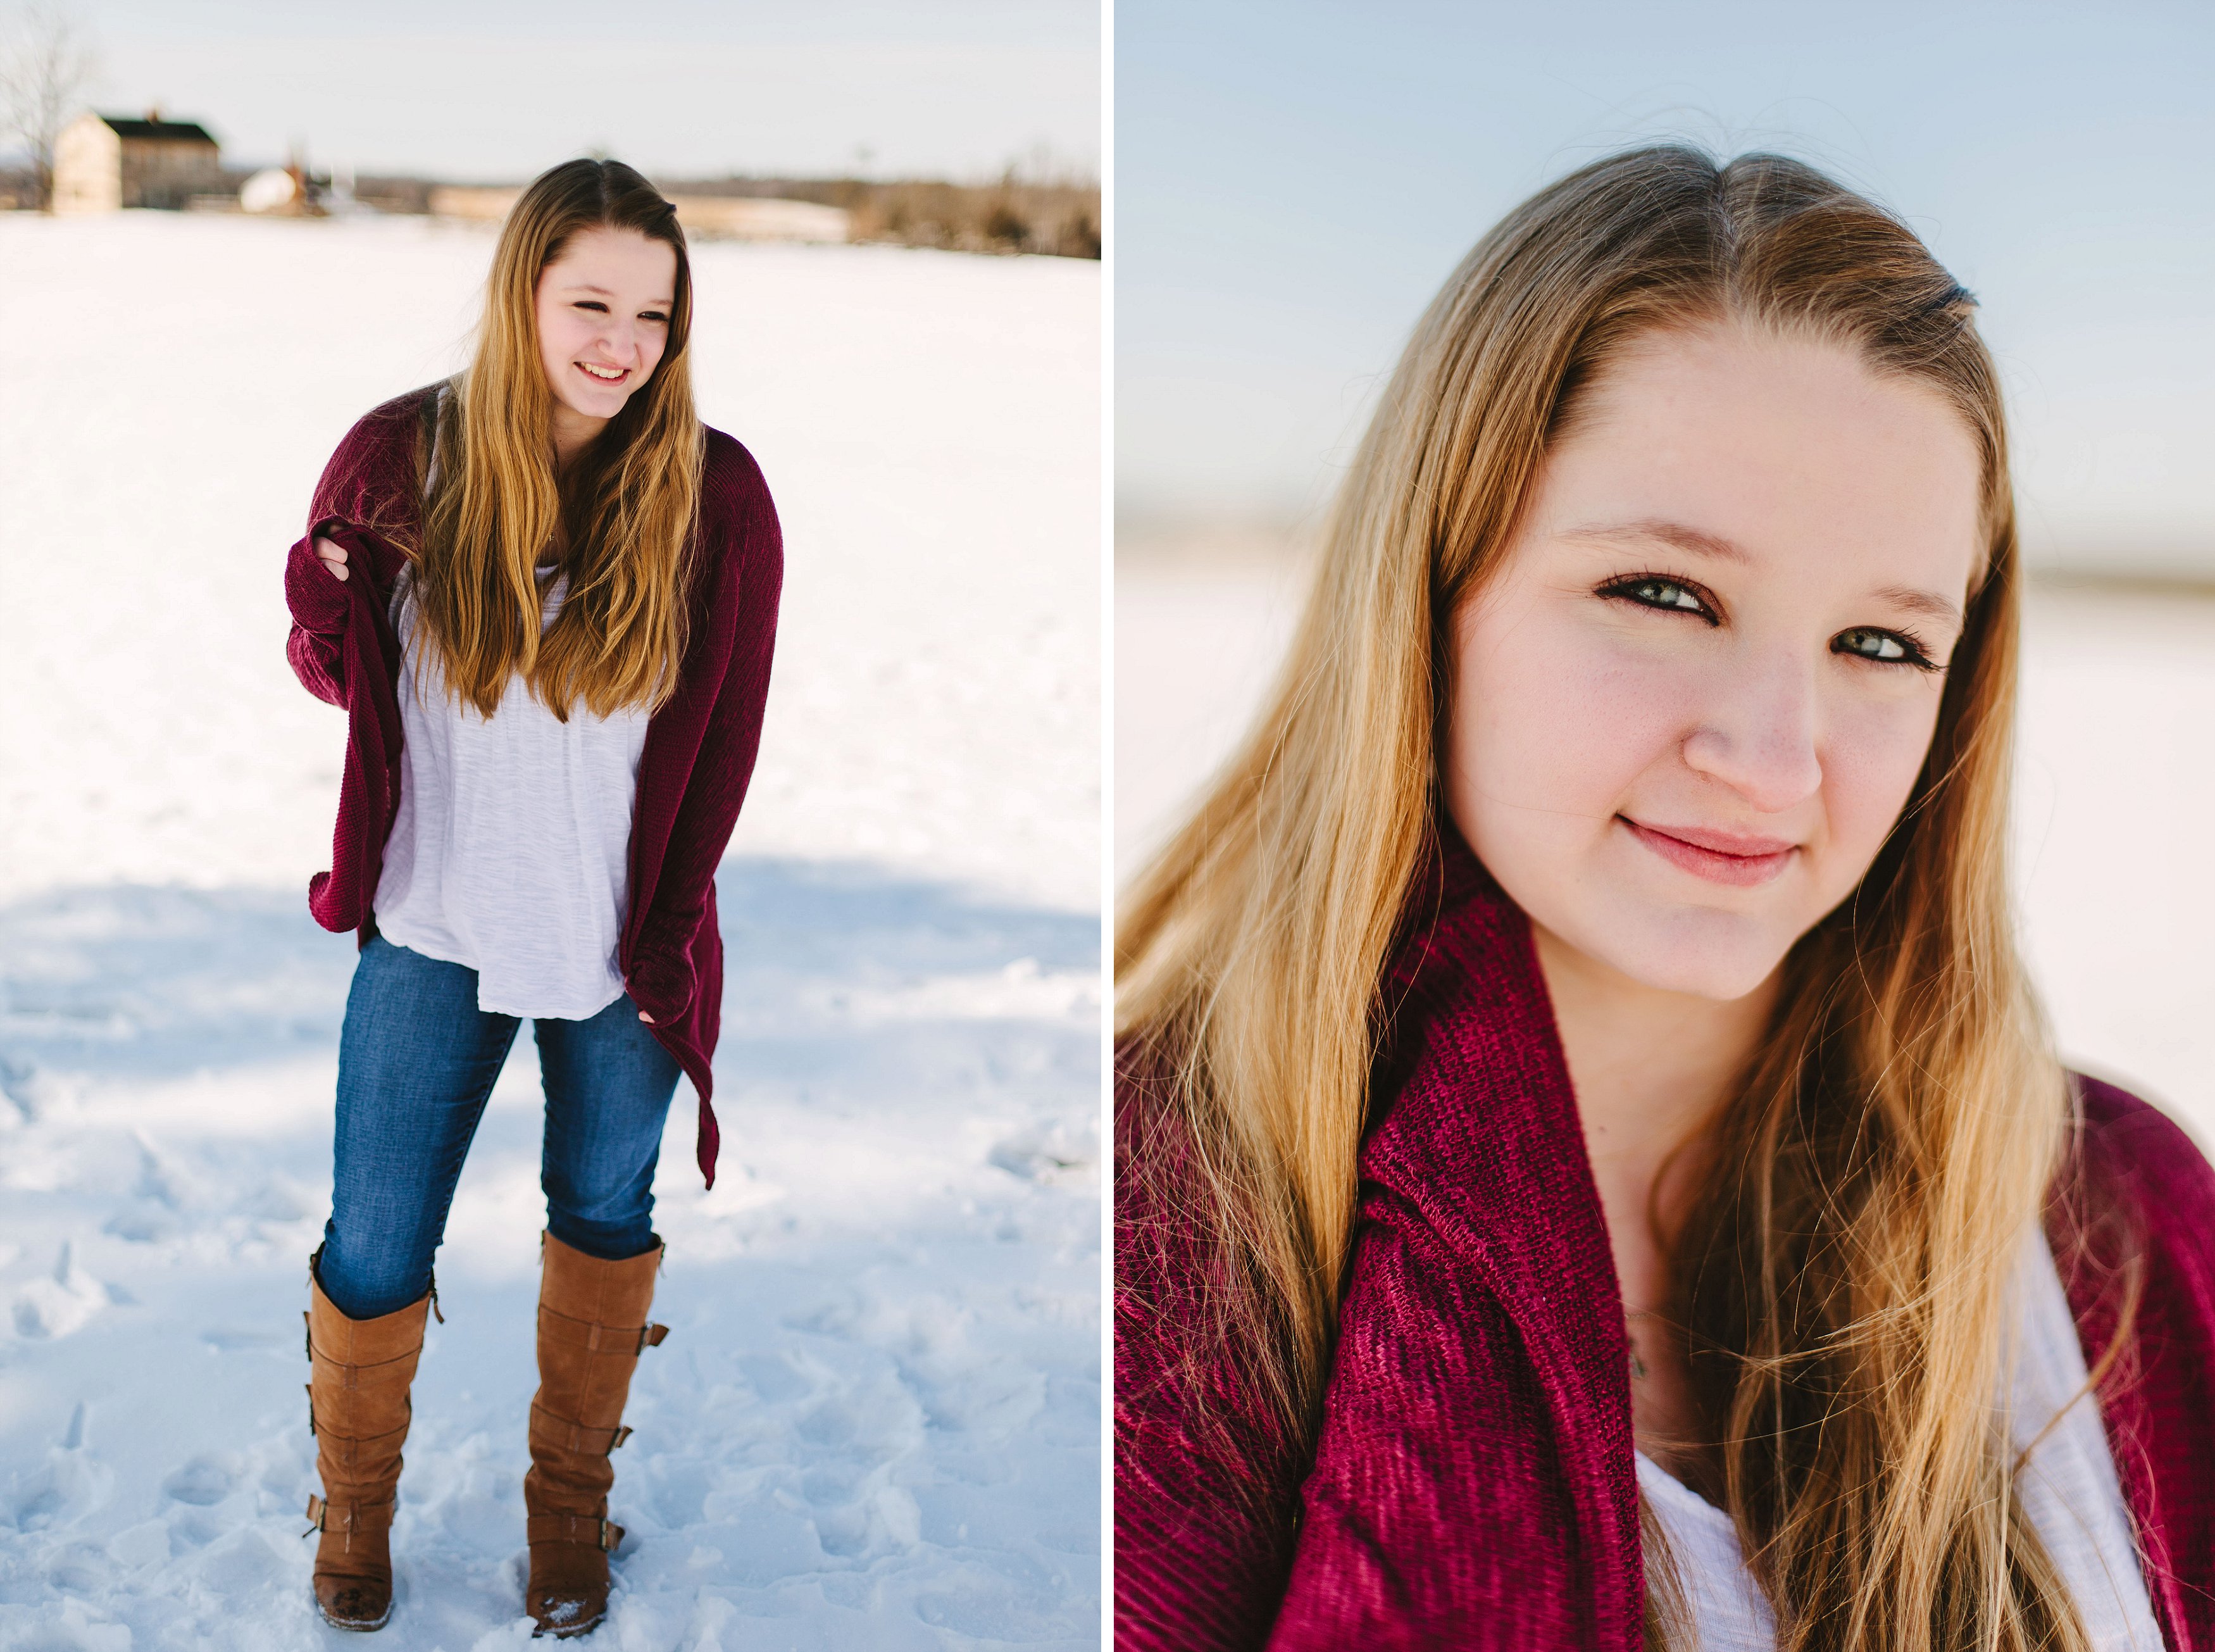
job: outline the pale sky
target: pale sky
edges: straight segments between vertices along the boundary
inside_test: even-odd
[[[89,101],[110,112],[140,112],[156,100],[170,115],[205,120],[238,163],[281,161],[290,143],[304,143],[312,162],[462,179],[519,180],[569,156],[597,150],[668,175],[710,175],[730,172],[984,177],[1044,149],[1058,163],[1096,174],[1100,162],[1101,13],[1090,0],[655,0],[647,4],[546,0],[75,0],[100,44],[101,71]]]
[[[1581,162],[1637,140],[1686,136],[1721,149],[1778,148],[1813,161],[1902,212],[1983,303],[1981,322],[2009,384],[2028,539],[2049,553],[2215,564],[2215,7],[2199,0],[2041,3],[2037,0],[1864,0],[1852,6],[1606,3],[1226,3],[1224,0],[1122,0],[1116,11],[1116,415],[1119,509],[1155,515],[1301,515],[1325,498],[1414,318],[1466,249],[1511,205]]]

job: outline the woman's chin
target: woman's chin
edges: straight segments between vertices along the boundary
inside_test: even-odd
[[[563,396],[562,402],[573,412],[584,418],[598,421],[606,421],[618,415],[629,399],[627,395],[593,396],[586,395]]]
[[[1708,911],[1666,915],[1600,915],[1580,927],[1584,934],[1564,937],[1598,962],[1647,988],[1722,1002],[1733,1002],[1756,991],[1772,977],[1792,943],[1772,925],[1740,915]]]

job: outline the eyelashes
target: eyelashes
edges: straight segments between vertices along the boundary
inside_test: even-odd
[[[658,310],[647,310],[640,313],[639,319],[651,323],[667,324],[669,318],[667,313]],[[597,300],[577,300],[574,307],[597,313],[607,313],[607,305]]]
[[[1656,573],[1640,573],[1620,577],[1601,584],[1594,593],[1600,597],[1661,612],[1683,614],[1698,618],[1711,629],[1722,624],[1720,605],[1710,592],[1689,579]],[[1884,666],[1904,666],[1928,672],[1943,670],[1914,634],[1902,629],[1874,627],[1852,627],[1831,638],[1831,652]]]
[[[1688,582],[1660,575],[1639,574],[1612,580],[1599,587],[1598,594],[1647,607],[1695,614],[1712,628],[1720,624],[1720,618],[1702,591]]]

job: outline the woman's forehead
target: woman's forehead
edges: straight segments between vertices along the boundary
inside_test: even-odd
[[[666,301],[674,284],[677,267],[676,251],[669,243],[632,230],[595,225],[573,234],[542,271],[542,284],[565,289],[592,287],[607,292],[635,292],[642,287],[656,287]]]
[[[1848,563],[1905,587],[1962,593],[1983,556],[1983,465],[1977,438],[1956,408],[1932,387],[1868,369],[1848,347],[1819,340],[1724,326],[1639,341],[1594,381],[1577,418],[1549,450],[1531,506],[1533,531],[1588,543],[1645,541],[1683,553],[1762,569]]]

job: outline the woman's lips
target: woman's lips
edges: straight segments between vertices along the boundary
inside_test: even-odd
[[[577,362],[577,365],[589,382],[605,387],[611,388],[621,384],[628,379],[629,370],[615,367],[610,364]]]
[[[1743,835],[1692,826],[1650,826],[1624,816],[1618,816],[1639,842],[1678,867],[1708,881],[1735,887],[1754,887],[1765,883],[1782,873],[1798,847],[1787,840]]]

